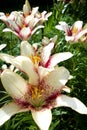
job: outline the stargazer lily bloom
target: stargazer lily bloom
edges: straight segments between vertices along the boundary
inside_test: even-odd
[[[5,69],[1,74],[1,81],[5,89],[8,93],[13,99],[13,101],[5,105],[1,108],[0,109],[0,125],[1,125],[11,118],[11,116],[15,114],[20,112],[31,111],[32,115],[33,118],[36,123],[40,129],[41,130],[48,130],[52,120],[52,116],[51,109],[54,108],[63,106],[65,107],[69,107],[79,113],[83,114],[87,114],[87,107],[80,101],[76,98],[74,97],[70,97],[62,94],[62,90],[63,91],[70,88],[67,88],[65,84],[66,84],[69,79],[70,75],[69,71],[64,67],[58,67],[54,69],[55,70],[48,72],[50,71],[46,68],[41,67],[43,66],[39,66],[36,68],[32,61],[27,57],[25,56],[19,56],[13,59],[13,61],[15,66],[17,67],[29,77],[27,80],[18,74],[8,69]],[[43,124],[43,120],[45,118],[44,122]]]
[[[77,42],[79,39],[80,41],[80,38],[86,34],[87,34],[87,28],[83,29],[85,28],[82,28],[83,24],[83,21],[77,21],[71,26],[70,26],[65,22],[62,21],[58,23],[60,24],[55,26],[56,29],[65,31],[65,37],[66,41]]]
[[[39,9],[38,7],[32,8],[32,11],[30,6],[28,0],[26,0],[24,5],[23,6],[23,11],[14,11],[9,14],[11,15],[5,15],[2,11],[0,14],[0,20],[1,20],[6,24],[8,28],[6,28],[2,31],[5,32],[7,32],[8,31],[13,33],[18,36],[21,40],[28,40],[31,36],[32,35],[39,29],[45,27],[42,25],[44,21],[48,20],[48,17],[53,13],[49,12],[51,13],[46,13],[48,12],[44,11],[41,13],[37,10]]]

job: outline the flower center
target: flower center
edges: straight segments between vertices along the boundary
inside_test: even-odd
[[[11,14],[8,13],[6,13],[6,17],[7,17]]]
[[[44,91],[41,87],[33,86],[31,89],[31,95],[32,99],[39,99],[42,95],[42,94]]]
[[[72,34],[76,34],[78,31],[79,30],[75,27],[73,27],[72,30]]]
[[[21,29],[25,28],[27,26],[24,24],[22,24]]]
[[[30,89],[30,95],[29,93],[30,97],[28,99],[30,104],[31,104],[32,107],[38,110],[45,104],[45,100],[43,95],[44,91],[42,87],[42,85],[38,86],[32,86]]]
[[[36,55],[31,57],[31,59],[35,65],[36,66],[38,66],[41,60],[40,56],[37,54]]]

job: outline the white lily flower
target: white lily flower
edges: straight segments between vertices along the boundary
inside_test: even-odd
[[[31,68],[32,66],[32,65],[36,67],[37,68],[39,66],[43,67],[47,69],[50,71],[52,71],[58,63],[59,63],[72,57],[73,56],[72,53],[68,52],[64,52],[58,53],[52,55],[51,52],[53,49],[57,38],[56,36],[54,37],[49,40],[48,39],[48,44],[46,40],[44,40],[44,43],[42,40],[42,44],[43,44],[41,48],[38,47],[37,50],[30,44],[29,45],[28,41],[23,41],[22,40],[20,49],[21,51],[21,56],[16,57],[16,61],[15,63],[15,59],[14,61],[15,57],[7,54],[1,53],[0,55],[0,59],[6,62],[6,63],[10,63],[11,64],[15,67],[21,70],[21,66],[19,66],[19,61],[21,65],[22,58],[25,56],[30,62],[31,64]],[[29,73],[31,72],[28,72],[26,69],[26,73]],[[29,64],[26,64],[26,68],[27,70],[27,65]],[[45,43],[46,41],[46,45]],[[30,68],[28,69],[30,70]],[[45,73],[45,69],[44,70]]]
[[[38,66],[38,68],[35,67],[32,61],[30,61],[28,57],[24,56],[20,56],[13,59],[13,64],[22,70],[22,71],[26,73],[29,78],[29,80],[26,80],[22,77],[16,73],[8,69],[6,69],[2,72],[1,77],[1,81],[5,89],[8,93],[13,99],[13,102],[7,104],[1,108],[0,109],[0,125],[1,125],[7,121],[11,116],[17,113],[31,110],[32,116],[34,120],[40,129],[41,130],[48,130],[51,123],[52,119],[51,109],[53,108],[62,106],[69,107],[81,114],[87,114],[87,108],[82,102],[75,98],[70,97],[61,94],[62,90],[67,87],[65,85],[69,79],[70,75],[68,70],[66,68],[62,67],[58,67],[54,69],[55,70],[49,72],[48,69]],[[42,121],[45,116],[44,124],[43,121]]]
[[[4,29],[3,28],[3,32],[7,32],[8,31],[13,33],[18,36],[21,40],[27,40],[39,29],[44,27],[45,26],[42,26],[43,22],[49,19],[47,18],[52,14],[51,12],[49,13],[45,12],[44,14],[44,10],[41,14],[38,10],[40,8],[36,7],[31,10],[31,8],[29,4],[28,0],[25,0],[25,4],[23,6],[23,11],[14,11],[9,14],[10,15],[5,15],[2,11],[0,14],[0,20],[1,20],[6,24],[8,28]]]
[[[55,36],[50,42],[49,40],[48,45],[46,40],[43,41],[46,42],[47,45],[43,46],[42,47],[40,51],[40,47],[39,49],[38,47],[36,51],[32,45],[31,45],[26,41],[22,41],[21,44],[21,55],[29,57],[36,63],[37,63],[42,66],[46,68],[53,68],[59,63],[72,57],[73,55],[72,53],[68,52],[64,52],[58,53],[51,55],[51,51],[53,50],[55,43]]]
[[[75,42],[79,40],[80,38],[86,34],[87,34],[87,28],[83,29],[85,28],[82,28],[83,24],[83,21],[77,21],[71,26],[70,26],[65,22],[61,21],[60,23],[59,21],[59,25],[56,25],[55,28],[59,30],[63,30],[65,33],[65,37],[66,41],[70,41]]]

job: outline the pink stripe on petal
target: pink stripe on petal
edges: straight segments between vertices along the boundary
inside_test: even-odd
[[[49,59],[51,54],[51,52],[54,46],[54,43],[53,42],[49,44],[42,49],[41,57],[42,61],[42,63],[45,67],[45,65]]]
[[[29,37],[31,34],[31,29],[29,27],[25,27],[21,29],[19,33],[20,37],[24,40],[30,39],[29,38]]]
[[[57,65],[57,64],[70,58],[74,55],[73,54],[69,52],[60,52],[62,53],[57,53],[51,56],[48,62],[47,63],[46,67],[51,68]]]

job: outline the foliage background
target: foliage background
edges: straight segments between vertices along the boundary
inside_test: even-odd
[[[46,10],[54,12],[47,22],[44,23],[45,27],[45,28],[40,30],[38,34],[37,33],[33,35],[33,37],[28,41],[32,44],[37,42],[41,42],[43,36],[47,36],[49,38],[54,37],[52,36],[58,35],[58,37],[56,47],[54,52],[52,53],[60,52],[69,51],[73,53],[74,55],[72,58],[59,64],[65,66],[70,72],[73,77],[67,84],[71,89],[71,93],[68,95],[77,97],[79,99],[87,106],[87,43],[82,43],[78,42],[74,44],[67,43],[64,38],[64,33],[59,31],[55,29],[55,25],[57,25],[59,21],[65,21],[69,24],[71,25],[77,20],[82,20],[86,25],[87,21],[87,9],[86,4],[87,6],[87,1],[85,0],[62,0],[58,1],[54,0],[53,5],[49,6],[46,6]],[[87,116],[85,115],[81,115],[72,110],[68,108],[62,108],[57,108],[52,110],[53,115],[53,119],[50,128],[50,130],[87,130]],[[39,129],[34,122],[29,111],[25,113],[22,113],[14,115],[13,117],[2,126],[1,125],[0,130],[39,130]],[[7,47],[3,49],[3,52],[13,55],[17,55],[20,54],[20,40],[15,36],[11,33],[3,33],[2,31],[4,27],[5,29],[5,24],[1,22],[0,23],[0,44],[4,43],[7,44]],[[0,106],[10,101],[11,99],[7,93],[5,91],[0,82]],[[0,61],[0,68],[4,62]],[[43,12],[43,6],[40,5],[40,10],[41,8]],[[10,13],[10,8],[9,11]],[[44,119],[43,122],[44,124]]]

